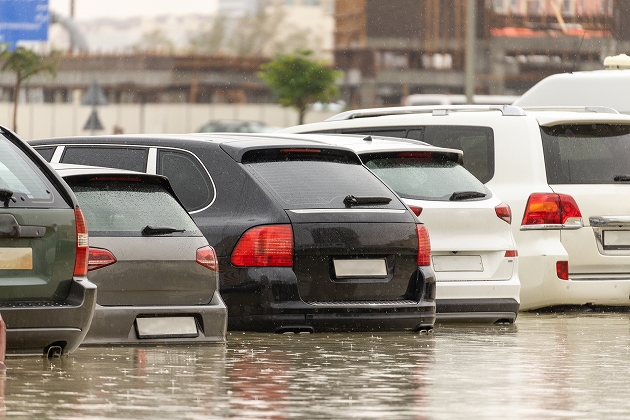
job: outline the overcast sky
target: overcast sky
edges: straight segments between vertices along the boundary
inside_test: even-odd
[[[217,8],[218,0],[74,0],[75,8],[75,20],[87,20],[102,17],[125,18],[133,16],[154,16],[168,14],[173,14],[177,15],[193,13],[206,14],[210,14],[215,12]],[[54,11],[68,17],[70,13],[70,0],[49,0],[49,8]]]

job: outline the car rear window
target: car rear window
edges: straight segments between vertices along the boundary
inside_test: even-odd
[[[0,138],[0,189],[4,190],[3,196],[11,195],[7,202],[7,206],[11,208],[27,207],[68,207],[60,194],[55,194],[56,190],[46,176],[32,160],[29,156],[5,138]]]
[[[550,127],[541,127],[541,131],[548,184],[611,184],[630,181],[630,126],[626,125],[606,124],[578,124],[574,125],[561,125]]]
[[[245,164],[252,172],[284,205],[286,209],[309,208],[335,208],[344,207],[343,201],[346,196],[351,195],[358,197],[391,197],[389,204],[378,204],[382,208],[393,208],[400,209],[404,207],[396,195],[375,176],[361,164],[339,162],[334,159],[328,160],[310,160],[302,155],[280,161],[271,161],[253,162]]]
[[[173,228],[184,232],[173,232],[172,236],[197,236],[201,235],[196,225],[185,210],[174,198],[171,194],[160,185],[134,181],[102,180],[104,181],[80,181],[76,183],[70,181],[71,186],[84,213],[88,226],[88,231],[91,236],[142,236],[142,231],[148,226]]]
[[[463,167],[456,162],[426,153],[384,153],[364,155],[361,156],[366,166],[370,169],[397,193],[403,198],[436,201],[449,201],[454,193],[473,192],[479,193],[477,199],[490,197],[490,195],[484,185]],[[472,194],[472,199],[477,195]]]

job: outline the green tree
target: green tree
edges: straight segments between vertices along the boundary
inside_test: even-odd
[[[14,103],[13,118],[13,131],[17,132],[17,113],[19,94],[20,89],[25,81],[37,74],[42,73],[47,73],[56,77],[56,69],[58,61],[58,53],[53,53],[48,56],[44,56],[24,47],[18,47],[10,52],[5,45],[0,53],[0,60],[2,64],[0,71],[6,71],[13,72],[16,76],[13,99]]]
[[[340,72],[332,69],[319,62],[310,59],[311,51],[299,51],[292,54],[277,55],[274,60],[262,65],[258,74],[276,94],[278,103],[285,107],[294,107],[299,113],[299,124],[303,124],[306,111],[314,102],[331,102],[338,94],[338,88],[334,81],[340,76]]]

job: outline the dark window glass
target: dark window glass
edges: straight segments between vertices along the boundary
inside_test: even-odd
[[[420,141],[423,141],[423,131],[420,129],[410,129],[407,134],[407,138]]]
[[[483,183],[488,182],[494,176],[494,143],[493,132],[490,127],[464,126],[426,126],[423,141],[436,146],[461,150],[464,152],[463,159],[464,167]]]
[[[442,201],[448,201],[455,192],[471,192],[478,193],[480,197],[471,196],[478,199],[484,195],[489,196],[484,185],[469,172],[456,162],[440,159],[413,157],[403,157],[392,154],[370,155],[364,158],[365,165],[369,168],[397,193],[403,198]]]
[[[378,205],[373,207],[403,208],[401,203],[392,192],[375,176],[362,165],[341,163],[330,161],[302,160],[304,161],[283,161],[254,163],[246,164],[253,172],[288,209],[305,208],[335,208],[344,207],[343,200],[347,195],[381,197],[389,197],[393,200],[387,205]]]
[[[207,172],[200,162],[193,156],[187,153],[161,150],[159,153],[159,163],[158,172],[163,175],[169,178],[172,187],[180,200],[189,212],[201,209],[207,206],[214,200],[215,190],[211,180]]]
[[[200,232],[194,222],[172,195],[159,185],[138,182],[102,181],[95,181],[71,186],[82,209],[88,225],[88,231],[91,236],[142,236],[142,231],[146,226],[161,227],[169,227],[185,231],[169,234],[175,236],[198,236]]]
[[[56,147],[41,147],[35,149],[46,161],[50,162],[55,151]]]
[[[143,148],[121,147],[83,146],[67,146],[61,161],[63,163],[96,166],[114,168],[143,172],[146,172],[147,163],[148,149]]]
[[[586,125],[563,125],[541,128],[548,184],[612,184],[616,182],[624,182],[630,180],[630,126],[609,124],[590,124]]]
[[[5,190],[3,195],[11,196],[4,205],[4,200],[0,201],[0,206],[5,206],[10,208],[47,207],[67,207],[67,205],[58,194],[46,176],[26,154],[10,141],[0,137],[0,189]]]

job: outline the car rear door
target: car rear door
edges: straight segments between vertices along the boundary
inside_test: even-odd
[[[73,277],[77,241],[74,209],[66,201],[60,191],[24,151],[8,139],[2,137],[0,143],[0,299],[14,301],[62,301],[67,297]]]
[[[104,306],[189,305],[208,304],[218,287],[217,274],[197,262],[197,251],[209,245],[185,210],[158,180],[159,178],[142,175],[118,176],[97,176],[66,177],[83,209],[90,233],[90,250],[109,251],[114,259],[102,254],[112,262],[89,272],[89,277],[98,287],[97,304]]]
[[[409,300],[415,293],[418,262],[418,237],[416,229],[417,220],[394,193],[356,159],[322,153],[316,150],[286,149],[278,156],[258,156],[243,160],[247,168],[257,181],[281,203],[291,222],[294,241],[294,255],[293,266],[301,299],[309,303],[363,301],[394,301]]]
[[[630,279],[630,126],[615,124],[565,124],[541,129],[543,140],[548,182],[555,193],[569,195],[575,200],[582,216],[583,228],[561,230],[561,240],[569,255],[570,278],[574,280],[587,279],[591,280]]]

